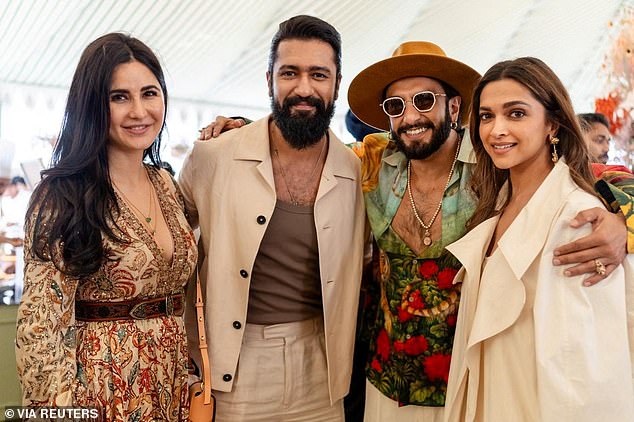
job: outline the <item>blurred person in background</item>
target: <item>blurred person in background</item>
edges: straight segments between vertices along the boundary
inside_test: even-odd
[[[11,226],[16,226],[23,227],[26,213],[31,194],[23,177],[19,176],[14,176],[2,194],[0,206],[0,220],[4,225]]]
[[[587,144],[592,161],[598,163],[607,164],[611,138],[608,120],[606,116],[600,113],[584,113],[576,115],[579,119],[584,137]]]

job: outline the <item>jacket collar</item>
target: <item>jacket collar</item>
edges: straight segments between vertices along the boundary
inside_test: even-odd
[[[271,160],[270,149],[269,122],[272,117],[270,115],[266,117],[249,124],[238,130],[242,131],[240,137],[234,141],[238,143],[233,156],[234,160],[241,160],[267,162]],[[351,152],[345,151],[348,149],[330,129],[328,129],[329,146],[329,150],[324,167],[323,174],[330,174],[334,176],[342,177],[356,180],[358,177],[346,157]],[[260,142],[263,138],[267,142]],[[254,143],[254,139],[259,141]]]
[[[527,204],[520,212],[498,243],[498,247],[504,256],[517,279],[521,279],[543,247],[548,233],[551,228],[549,224],[535,224],[536,221],[552,222],[569,193],[577,188],[570,176],[568,167],[561,159],[547,176]],[[467,272],[472,274],[479,273],[483,259],[499,218],[495,216],[483,222],[459,240],[446,248],[459,259]],[[506,185],[502,191],[506,191]]]
[[[516,277],[520,279],[543,248],[548,234],[551,229],[551,222],[555,219],[568,195],[577,188],[570,176],[568,167],[561,159],[551,171],[526,205],[518,215],[499,242],[498,246],[505,257]],[[538,223],[541,221],[550,223],[548,224]]]
[[[477,226],[460,239],[445,248],[454,255],[462,264],[466,272],[472,277],[478,278],[481,270],[483,260],[498,222],[500,216],[495,216],[486,220]],[[456,277],[454,282],[458,282],[458,277]]]

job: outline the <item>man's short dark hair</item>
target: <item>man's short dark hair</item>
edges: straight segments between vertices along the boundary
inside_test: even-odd
[[[606,116],[600,113],[583,113],[576,116],[578,117],[583,131],[586,132],[590,131],[594,123],[598,123],[604,125],[609,131],[610,127],[609,122]]]
[[[281,41],[291,39],[309,40],[314,39],[328,43],[333,48],[337,74],[337,77],[341,76],[341,37],[337,30],[330,24],[318,18],[305,15],[298,15],[280,23],[279,28],[277,32],[272,39],[269,60],[268,71],[272,75],[274,64],[277,58],[278,48]]]
[[[20,176],[15,176],[11,179],[10,183],[11,185],[15,185],[20,184],[26,185],[26,182],[24,178]]]

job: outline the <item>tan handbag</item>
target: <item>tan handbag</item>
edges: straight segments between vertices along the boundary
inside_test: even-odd
[[[213,422],[215,419],[215,398],[211,390],[211,370],[209,361],[205,331],[204,306],[199,278],[197,275],[196,280],[196,287],[197,291],[196,298],[196,315],[197,321],[199,346],[201,354],[202,364],[202,381],[196,382],[190,386],[189,391],[190,404],[189,407],[189,422]]]

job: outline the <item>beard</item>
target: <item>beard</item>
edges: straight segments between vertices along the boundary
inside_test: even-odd
[[[440,124],[436,125],[428,119],[424,118],[411,125],[405,125],[400,127],[397,131],[391,130],[391,137],[395,143],[398,150],[404,153],[408,160],[417,160],[426,159],[440,149],[449,137],[451,129],[451,122],[449,112],[448,102],[445,111],[445,119]],[[406,132],[406,131],[418,127],[422,127],[432,131],[431,139],[428,143],[418,142],[407,146],[399,135]]]
[[[280,130],[286,141],[294,148],[300,150],[314,145],[326,134],[335,110],[334,102],[326,106],[324,102],[318,98],[312,97],[294,97],[286,98],[281,105],[276,101],[274,97],[271,97],[271,101],[272,115],[275,123]],[[299,111],[292,114],[291,107],[300,103],[304,102],[316,108],[313,116],[310,111]]]

